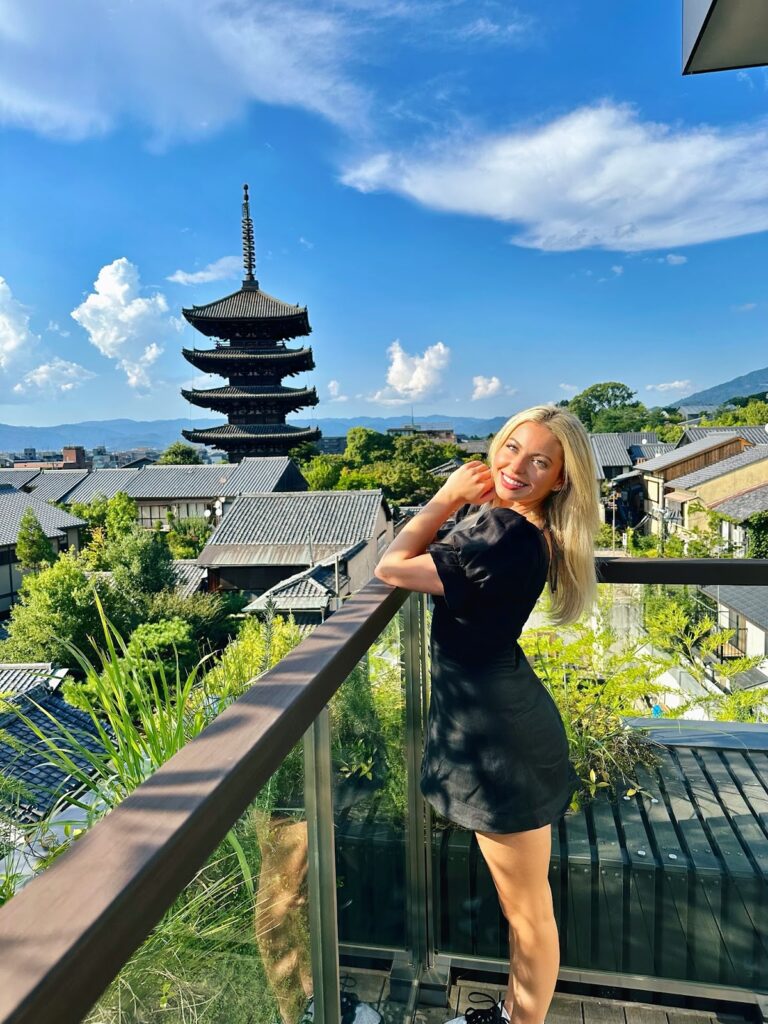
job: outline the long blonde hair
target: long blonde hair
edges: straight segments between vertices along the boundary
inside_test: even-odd
[[[560,442],[564,454],[563,485],[560,490],[551,492],[544,502],[543,512],[556,546],[552,557],[558,557],[557,588],[552,590],[552,571],[549,576],[552,620],[560,626],[575,622],[595,602],[597,591],[594,557],[594,541],[602,520],[596,464],[587,432],[579,419],[565,409],[550,403],[535,406],[515,414],[496,434],[489,447],[488,461],[491,466],[496,455],[519,425],[528,421],[544,424]]]

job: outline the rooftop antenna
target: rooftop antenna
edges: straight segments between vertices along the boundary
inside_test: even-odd
[[[258,284],[254,276],[255,254],[253,223],[250,215],[249,188],[247,182],[243,187],[244,192],[242,208],[242,229],[243,257],[245,274],[244,283],[254,283],[258,288]]]

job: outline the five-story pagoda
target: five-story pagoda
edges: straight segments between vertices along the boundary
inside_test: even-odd
[[[287,348],[286,340],[309,335],[311,331],[306,307],[288,304],[263,292],[254,277],[254,240],[247,185],[245,185],[242,218],[243,248],[245,277],[239,291],[211,303],[182,310],[184,317],[196,330],[217,341],[214,349],[183,349],[183,356],[200,371],[226,377],[229,385],[205,390],[182,390],[182,396],[193,404],[227,414],[228,423],[205,429],[182,430],[184,437],[190,441],[214,446],[227,452],[230,462],[237,462],[247,456],[284,455],[290,449],[304,442],[314,442],[321,436],[318,429],[303,429],[286,424],[286,414],[319,403],[315,388],[289,388],[282,384],[282,378],[315,369],[311,347]]]

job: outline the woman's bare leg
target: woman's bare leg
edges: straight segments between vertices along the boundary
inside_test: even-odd
[[[511,949],[509,984],[506,996],[506,1004],[512,1024],[543,1024],[553,996],[559,968],[559,941],[548,874],[551,850],[551,826],[547,825],[537,829],[509,834],[476,833],[481,852],[488,865],[499,895],[502,910],[510,925]]]

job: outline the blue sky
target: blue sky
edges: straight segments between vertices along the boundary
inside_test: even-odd
[[[270,0],[85,0],[0,2],[0,422],[39,425],[123,416],[141,419],[199,415],[178,396],[184,385],[210,386],[179,355],[196,333],[180,319],[180,307],[212,300],[240,286],[240,185],[250,182],[259,279],[266,292],[309,306],[316,370],[303,379],[316,385],[322,402],[308,417],[418,414],[504,415],[535,402],[561,399],[598,380],[623,380],[649,405],[662,404],[768,364],[765,232],[768,228],[768,73],[763,69],[682,78],[680,4],[672,1],[550,0],[512,4],[486,0]]]

